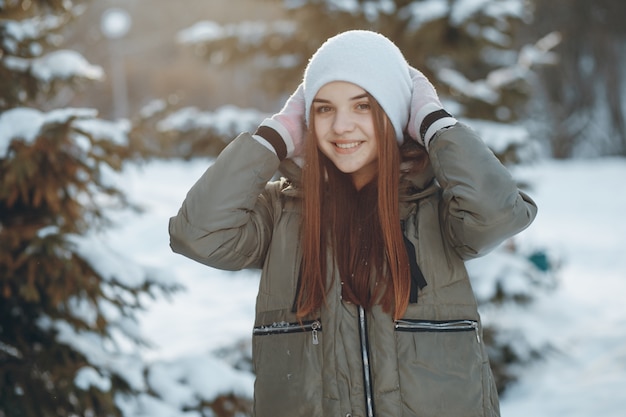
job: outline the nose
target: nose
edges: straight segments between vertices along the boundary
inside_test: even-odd
[[[334,132],[339,135],[352,131],[355,127],[355,123],[353,118],[348,111],[337,110],[339,111],[336,111],[332,126]]]

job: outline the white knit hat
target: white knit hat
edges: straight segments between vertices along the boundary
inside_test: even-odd
[[[308,126],[312,102],[319,89],[329,82],[338,81],[350,82],[359,86],[372,95],[382,107],[393,125],[398,143],[403,144],[405,130],[409,119],[412,85],[408,63],[396,45],[386,37],[378,33],[362,30],[352,30],[337,35],[328,39],[315,53],[310,60],[304,74],[305,117]]]

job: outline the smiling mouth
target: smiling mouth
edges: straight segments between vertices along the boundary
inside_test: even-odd
[[[357,141],[356,142],[342,143],[335,143],[335,146],[341,149],[349,149],[354,148],[360,145],[363,142]]]

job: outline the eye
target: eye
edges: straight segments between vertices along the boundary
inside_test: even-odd
[[[363,101],[365,102],[360,102],[355,105],[356,109],[362,111],[369,111],[371,108],[369,101]]]
[[[328,105],[317,105],[319,106],[315,106],[315,113],[320,114],[326,113],[332,111],[332,107]]]

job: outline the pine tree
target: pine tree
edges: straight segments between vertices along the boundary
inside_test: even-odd
[[[516,42],[518,32],[533,16],[523,0],[495,0],[480,2],[457,0],[280,0],[267,3],[282,6],[283,10],[273,22],[245,22],[223,25],[210,21],[203,21],[181,32],[180,40],[194,49],[195,53],[204,56],[210,64],[236,69],[249,68],[247,91],[260,90],[277,101],[274,111],[300,81],[308,59],[324,40],[338,32],[350,29],[368,29],[380,32],[392,39],[404,53],[410,64],[424,72],[435,85],[444,105],[462,120],[469,121],[479,132],[498,157],[506,164],[519,163],[536,154],[535,147],[524,124],[533,73],[536,66],[555,62],[551,50],[560,40],[556,34],[549,33],[525,46]],[[520,293],[503,291],[502,276],[483,278],[490,282],[490,288],[480,300],[483,306],[496,306],[511,302],[530,302],[533,289],[553,285],[552,272],[539,269],[534,259],[546,257],[544,252],[525,254],[511,241],[495,255],[507,258],[527,283],[526,289]],[[502,335],[499,328],[488,328],[485,333],[489,341],[491,357],[501,391],[515,378],[512,366],[540,357],[541,347],[526,346],[525,350],[514,348],[519,341]]]
[[[0,66],[0,417],[102,416],[120,415],[116,399],[143,390],[143,367],[134,350],[122,346],[144,344],[136,329],[136,312],[142,307],[141,298],[175,290],[175,285],[121,257],[98,238],[98,232],[112,226],[111,211],[133,207],[115,183],[114,175],[132,155],[128,142],[129,125],[101,120],[93,109],[62,108],[64,98],[83,83],[102,77],[102,69],[91,65],[75,51],[53,49],[57,38],[67,24],[81,12],[81,3],[65,0],[15,1],[0,1],[0,55],[2,59]]]

